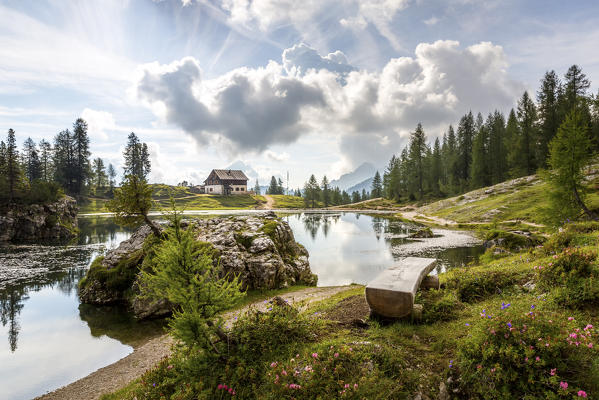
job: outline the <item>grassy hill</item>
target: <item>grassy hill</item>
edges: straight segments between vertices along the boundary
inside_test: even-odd
[[[161,209],[170,207],[170,196],[173,196],[178,207],[188,210],[219,209],[251,209],[260,208],[266,203],[266,199],[262,196],[258,195],[241,195],[227,196],[200,194],[196,194],[191,192],[188,187],[176,186],[172,186],[161,184],[152,184],[153,194],[155,205],[151,210],[156,211]],[[90,197],[83,198],[79,205],[79,213],[95,213],[108,212],[105,206],[108,201],[108,197]]]
[[[538,224],[545,224],[543,209],[548,207],[548,186],[535,175],[519,178],[492,186],[472,191],[462,195],[438,201],[416,209],[419,213],[439,217],[460,223],[489,223],[497,221],[523,221]],[[588,184],[590,191],[586,201],[588,206],[592,209],[599,209],[599,176],[594,168],[588,176]]]

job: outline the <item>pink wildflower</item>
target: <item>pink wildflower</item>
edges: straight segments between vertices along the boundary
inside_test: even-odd
[[[336,358],[340,357],[339,356],[339,353],[335,353],[334,356]]]
[[[312,357],[316,359],[317,357],[318,359],[318,354],[316,353],[312,353]]]
[[[550,375],[553,376],[556,374],[556,368],[554,368],[550,370]]]
[[[358,384],[356,382],[354,385],[354,389],[357,389],[358,388]]]
[[[575,319],[572,317],[568,317],[568,321],[571,321]]]
[[[580,397],[586,398],[587,397],[587,393],[585,391],[581,390],[580,391],[579,390],[577,394],[579,398]]]
[[[566,390],[568,387],[568,383],[563,381],[561,381],[560,384],[560,388],[564,390]]]
[[[271,368],[275,368],[277,366],[277,362],[273,362],[270,364]]]
[[[593,348],[593,343],[588,343],[587,347],[589,348]]]

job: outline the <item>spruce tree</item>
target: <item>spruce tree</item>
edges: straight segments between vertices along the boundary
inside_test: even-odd
[[[22,156],[25,175],[28,180],[31,184],[36,180],[41,178],[42,174],[41,169],[41,164],[37,147],[34,141],[29,137],[24,141]]]
[[[438,136],[435,140],[432,155],[431,174],[431,186],[432,192],[435,197],[441,196],[440,185],[442,181],[443,171],[442,158],[440,142]]]
[[[519,130],[517,138],[513,141],[514,145],[514,154],[513,158],[515,162],[513,169],[512,174],[515,177],[533,174],[536,170],[535,149],[535,140],[537,136],[536,130],[537,126],[536,106],[528,94],[529,93],[525,91],[518,103],[518,108],[517,113]]]
[[[446,151],[443,156],[444,160],[444,164],[447,172],[447,183],[449,187],[448,193],[453,194],[457,193],[459,187],[460,177],[460,167],[458,149],[458,143],[453,126],[451,124],[448,129],[447,136]]]
[[[360,193],[357,191],[353,191],[351,197],[351,203],[357,203],[361,201]]]
[[[41,179],[47,182],[53,180],[52,150],[52,147],[50,143],[42,139],[39,144],[40,154],[40,159]]]
[[[513,178],[516,171],[519,161],[519,157],[521,156],[518,152],[518,148],[516,145],[516,141],[519,140],[520,134],[520,130],[516,113],[512,108],[508,117],[506,128],[506,132],[504,140],[505,145],[507,152],[507,161],[509,176]]]
[[[21,188],[22,180],[22,174],[21,167],[19,163],[19,152],[17,147],[15,133],[13,129],[9,129],[8,132],[6,144],[5,163],[5,170],[8,193],[8,197],[11,202],[20,194],[19,192]]]
[[[108,179],[104,163],[102,159],[98,157],[93,160],[93,174],[95,179],[94,184],[96,192],[100,189],[107,187],[107,181]]]
[[[309,179],[306,183],[304,187],[304,202],[306,207],[315,208],[320,198],[320,187],[314,175],[312,174]]]
[[[424,174],[425,172],[424,159],[426,151],[426,137],[421,124],[419,123],[415,131],[411,133],[409,148],[409,158],[410,172],[408,184],[410,193],[417,197],[418,199],[422,199],[424,195]]]
[[[580,100],[586,98],[588,89],[589,89],[591,83],[578,65],[572,65],[565,74],[564,79],[564,105],[565,109],[563,110],[565,114],[569,114],[575,108],[579,105]],[[581,118],[584,118],[584,115],[580,115]]]
[[[324,207],[328,207],[330,204],[331,196],[329,184],[327,177],[325,175],[322,180],[321,185],[321,200],[324,206]]]
[[[550,216],[558,219],[577,218],[581,210],[591,219],[597,220],[597,215],[586,206],[585,201],[586,188],[584,184],[584,169],[592,159],[592,153],[589,148],[591,142],[586,122],[578,109],[574,108],[559,128],[556,136],[549,145],[550,153],[549,163],[550,169],[544,176],[551,188],[550,193]]]
[[[108,178],[109,192],[111,196],[113,195],[116,184],[116,171],[113,165],[111,163],[108,165],[107,172]]]
[[[545,73],[541,83],[541,87],[537,93],[538,115],[539,123],[538,136],[536,150],[536,157],[539,167],[545,167],[547,162],[548,150],[549,143],[556,134],[559,126],[559,107],[558,98],[560,83],[559,79],[556,73],[552,70]]]
[[[273,175],[271,178],[270,184],[267,190],[266,194],[273,195],[279,194],[279,188],[277,180]]]
[[[376,171],[373,180],[371,188],[371,197],[373,198],[377,198],[382,197],[383,189],[383,187],[381,177],[378,171]],[[393,155],[393,160],[395,159]]]
[[[496,110],[493,114],[489,114],[486,125],[489,137],[488,138],[488,168],[490,184],[496,184],[505,180],[507,167],[507,151],[505,145],[506,130],[505,119],[502,113]]]
[[[463,116],[460,121],[457,132],[458,175],[460,188],[463,190],[469,185],[472,159],[472,145],[475,132],[474,119],[472,112],[470,112]]]
[[[75,167],[75,156],[73,142],[73,137],[70,131],[68,129],[58,133],[54,139],[54,153],[53,157],[54,171],[54,180],[60,184],[69,193],[74,193],[75,191],[74,183]]]
[[[351,199],[349,194],[348,194],[344,189],[341,194],[342,198],[342,200],[341,204],[349,204],[351,203]]]
[[[6,167],[7,167],[6,163],[7,149],[6,145],[4,141],[0,141],[0,199],[2,199],[7,191],[7,176]]]
[[[87,182],[91,172],[89,158],[91,154],[89,149],[88,124],[82,119],[78,117],[73,126],[73,136],[74,166],[72,187],[73,193],[79,195],[83,193],[85,183]]]
[[[473,141],[471,170],[470,175],[470,187],[474,189],[489,185],[489,180],[488,162],[489,158],[488,149],[488,131],[486,126],[480,122],[482,118],[479,113],[479,118],[477,118],[477,131]]]
[[[275,194],[283,195],[284,193],[284,191],[283,182],[281,178],[278,178],[277,183],[277,193]]]
[[[146,180],[148,180],[149,173],[151,172],[151,166],[150,155],[148,149],[148,147],[146,143],[142,143],[141,148],[140,155],[140,159],[141,177]]]
[[[254,191],[256,195],[261,195],[261,190],[258,179],[256,179],[256,182],[254,187]]]

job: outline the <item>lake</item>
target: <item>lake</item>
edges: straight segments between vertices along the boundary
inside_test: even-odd
[[[74,381],[131,353],[133,348],[148,338],[163,333],[163,321],[137,322],[121,307],[99,307],[80,304],[77,295],[77,285],[94,258],[130,236],[131,231],[118,226],[109,217],[80,217],[79,222],[81,233],[75,241],[62,245],[48,244],[0,245],[0,399],[30,399]],[[318,286],[343,285],[354,283],[365,284],[380,272],[405,256],[426,256],[439,258],[436,273],[476,260],[484,250],[478,241],[465,232],[433,229],[435,237],[430,239],[412,239],[406,238],[417,226],[380,216],[346,212],[334,213],[292,213],[283,217],[290,225],[298,242],[302,243],[309,251],[311,270],[319,276]]]

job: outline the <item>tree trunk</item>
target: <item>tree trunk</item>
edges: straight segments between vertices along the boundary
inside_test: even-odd
[[[150,227],[155,236],[159,238],[162,236],[162,232],[159,226],[157,225],[152,221],[149,218],[146,214],[143,215],[145,223]]]
[[[594,220],[598,220],[597,215],[590,210],[589,210],[580,197],[578,192],[575,186],[574,185],[573,190],[573,191],[575,198],[577,202],[584,212],[588,217]]]

